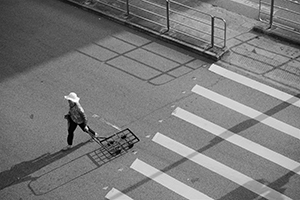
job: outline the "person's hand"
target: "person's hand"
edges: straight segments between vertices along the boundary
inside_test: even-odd
[[[86,126],[85,125],[84,129],[87,133],[89,130],[90,129]]]

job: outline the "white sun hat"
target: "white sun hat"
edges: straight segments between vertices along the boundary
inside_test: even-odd
[[[66,96],[64,96],[64,98],[73,102],[79,102],[80,98],[78,97],[76,93],[72,92],[68,95]]]

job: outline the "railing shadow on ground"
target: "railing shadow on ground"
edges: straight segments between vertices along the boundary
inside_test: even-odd
[[[289,172],[283,176],[272,182],[271,183],[263,179],[255,180],[256,181],[283,194],[286,190],[288,188],[284,187],[287,183],[288,183],[290,178],[294,176],[298,172],[300,171],[300,167],[298,167],[292,171]],[[259,196],[258,195],[248,190],[243,186],[241,186],[222,197],[217,200],[223,200],[242,199],[255,199]],[[265,194],[264,198],[270,199],[275,197],[273,193],[266,188],[262,187],[263,188],[257,188],[261,193]],[[281,196],[275,195],[276,196],[276,200],[281,200],[286,199]],[[253,183],[249,182],[245,184],[251,186],[252,184]]]
[[[95,4],[91,5],[91,9],[104,9],[100,6],[105,6],[121,12],[127,20],[148,27],[152,28],[152,30],[171,36],[176,35],[177,38],[181,38],[185,37],[184,41],[192,45],[198,46],[206,50],[215,47],[222,48],[226,48],[226,24],[225,20],[193,7],[185,2],[167,0],[163,1],[147,0],[97,0]],[[84,2],[84,0],[72,0],[78,3]]]

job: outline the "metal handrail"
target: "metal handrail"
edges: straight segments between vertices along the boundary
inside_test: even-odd
[[[196,9],[177,2],[169,0],[166,0],[166,5],[167,15],[166,13],[167,19],[167,30],[171,29],[170,28],[170,23],[168,22],[173,21],[171,22],[176,23],[189,28],[193,30],[195,30],[202,33],[206,34],[208,34],[200,30],[193,28],[195,27],[188,26],[175,20],[170,19],[170,12],[175,13],[178,15],[183,16],[190,19],[195,21],[198,23],[206,24],[211,26],[210,39],[211,37],[210,43],[210,47],[214,47],[215,45],[215,38],[219,38],[220,40],[220,37],[215,36],[215,28],[222,29],[219,27],[215,26],[215,19],[221,19],[221,20],[224,24],[223,32],[224,30],[223,44],[222,48],[226,47],[226,21],[223,19],[219,17],[213,16],[207,13],[202,12]],[[210,18],[210,24],[202,21],[197,18],[184,14],[181,13],[170,9],[170,3],[178,5],[193,11],[197,12]],[[187,33],[186,34],[190,36],[192,35],[188,33]]]
[[[226,37],[227,28],[225,19],[224,19],[220,17],[214,16],[214,19],[218,19],[222,21],[224,25],[224,35],[223,36],[224,40],[223,38],[224,43],[224,47],[226,47],[226,45],[227,35]],[[216,28],[221,29],[219,27],[215,26],[213,26],[213,28]]]
[[[132,0],[116,0],[116,2],[122,4],[123,8],[117,6],[109,5],[105,2],[98,0],[99,3],[103,3],[107,6],[113,7],[118,10],[125,11],[127,17],[134,16],[150,22],[167,28],[164,33],[167,33],[171,28],[182,34],[186,35],[192,38],[199,40],[204,40],[204,38],[199,38],[199,34],[204,34],[209,35],[210,39],[210,46],[207,48],[211,48],[216,45],[220,45],[220,44],[215,44],[216,39],[221,40],[222,41],[221,48],[226,47],[226,21],[219,17],[213,16],[207,13],[201,12],[201,11],[183,4],[170,0],[166,0],[165,6],[154,3],[148,0],[139,0],[139,2],[147,3],[153,7],[156,7],[160,9],[165,10],[165,13],[156,13],[148,9],[147,10],[132,3]],[[210,27],[210,32],[205,32],[192,26],[187,25],[177,20],[172,19],[171,14],[175,14],[178,16],[182,16],[191,20],[197,23],[206,25]],[[181,12],[179,12],[170,8],[170,5],[178,5],[183,7],[189,10],[192,10],[200,14],[209,18],[207,22],[195,17],[187,15]],[[157,21],[154,21],[141,15],[142,14],[138,14],[133,10],[139,10],[150,14],[164,20],[166,24],[163,24]],[[189,33],[182,30],[179,30],[171,26],[171,22],[173,24],[177,24],[190,30],[192,30],[196,33],[200,33],[195,35]],[[223,23],[222,27],[216,26],[215,20],[219,20]],[[222,37],[216,35],[216,29],[223,31]]]
[[[283,11],[285,13],[290,13],[299,16],[299,20],[300,18],[300,12],[295,11],[288,8],[276,5],[275,4],[275,0],[271,0],[271,2],[266,2],[262,0],[259,0],[259,13],[258,17],[260,21],[269,23],[269,30],[275,24],[280,27],[283,28],[291,30],[298,33],[300,32],[300,20],[298,21],[292,20],[285,17],[282,17],[275,14],[279,11]],[[288,0],[283,0],[283,1],[299,6],[300,9],[300,4],[298,1]],[[266,9],[263,9],[262,6],[265,5],[270,6],[270,8],[269,12],[265,12]],[[264,19],[263,20],[262,15],[269,15],[269,20]],[[288,23],[289,24],[284,24],[277,21],[280,20]],[[279,20],[276,21],[278,22],[274,22],[274,18]]]

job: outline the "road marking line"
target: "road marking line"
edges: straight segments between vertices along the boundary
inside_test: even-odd
[[[105,119],[103,117],[99,119],[108,125],[120,131],[121,131],[121,128],[120,128],[113,124],[109,122]]]
[[[192,92],[211,100],[224,106],[242,114],[249,117],[254,119],[262,123],[280,131],[298,139],[300,139],[300,129],[298,129],[290,125],[264,114],[240,103],[218,94],[205,88],[198,85],[196,85],[192,88]]]
[[[252,141],[233,133],[232,132],[221,127],[200,117],[181,108],[177,107],[171,114],[183,120],[196,126],[213,134],[246,150],[279,165],[289,170],[294,172],[300,176],[299,166],[300,168],[300,163],[297,162],[284,156],[265,147]]]
[[[159,133],[157,133],[152,140],[157,143],[170,150],[192,161],[197,164],[206,168],[232,181],[265,198],[270,200],[279,199],[290,200],[292,199],[263,184],[227,166],[192,149],[170,138]]]
[[[109,199],[110,200],[134,200],[120,191],[114,188],[113,188],[106,194],[105,198]]]
[[[215,64],[212,64],[209,69],[211,71],[217,74],[244,85],[264,93],[278,99],[291,104],[300,108],[300,99],[296,97],[264,84],[233,72],[219,66]]]
[[[211,200],[213,199],[204,194],[185,184],[168,175],[138,159],[137,159],[132,163],[133,164],[129,167],[135,170],[149,178],[150,178],[160,184],[167,188],[184,197],[188,199],[200,199]]]

